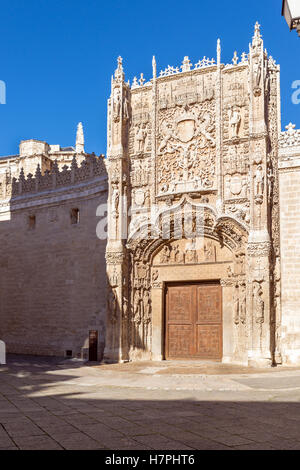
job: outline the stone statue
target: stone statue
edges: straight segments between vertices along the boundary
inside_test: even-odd
[[[149,323],[151,320],[151,306],[150,295],[148,290],[145,290],[144,295],[144,323]]]
[[[113,105],[114,119],[115,121],[119,120],[121,104],[120,94],[118,92],[115,97]]]
[[[240,293],[240,320],[242,324],[244,324],[246,320],[246,287],[244,284],[241,286]]]
[[[130,119],[129,118],[129,106],[128,101],[126,97],[124,97],[123,106],[123,118],[126,120]]]
[[[113,211],[115,215],[116,216],[118,212],[119,204],[119,191],[116,187],[113,191],[112,200],[112,205]]]
[[[264,302],[262,297],[263,293],[263,291],[262,287],[260,283],[256,281],[254,281],[253,289],[254,305],[254,309],[255,313],[256,323],[262,324],[264,321]]]
[[[146,132],[143,125],[141,124],[137,131],[136,138],[137,142],[138,152],[143,152],[144,150],[145,141],[147,133]]]
[[[264,192],[264,179],[263,170],[261,165],[258,165],[255,174],[255,196],[257,196],[262,197]]]
[[[108,290],[108,301],[107,299],[108,307],[108,311],[110,315],[110,320],[112,324],[116,323],[117,319],[117,302],[115,290],[113,288],[109,287]]]
[[[229,122],[233,138],[237,138],[238,137],[239,129],[241,121],[241,116],[240,112],[238,108],[235,107],[229,111]]]
[[[234,322],[235,324],[239,324],[240,307],[239,290],[238,285],[236,288],[235,286],[234,304]]]
[[[160,259],[160,263],[163,264],[168,263],[170,259],[170,249],[168,245],[165,245],[162,250],[161,256]]]
[[[141,304],[143,300],[141,296],[141,293],[139,289],[136,289],[135,291],[133,305],[133,311],[134,315],[133,318],[134,322],[138,324],[141,323],[142,317]]]

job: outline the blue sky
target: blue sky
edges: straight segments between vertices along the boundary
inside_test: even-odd
[[[294,80],[300,80],[300,40],[295,32],[290,33],[281,13],[281,0],[215,0],[211,1],[195,0],[153,0],[149,1],[101,0],[0,0],[1,10],[1,25],[0,32],[1,56],[0,79],[7,83],[7,105],[0,105],[0,155],[16,154],[20,140],[34,138],[65,146],[74,144],[77,122],[82,121],[84,125],[87,150],[98,154],[106,152],[106,103],[109,95],[111,75],[116,67],[116,57],[122,55],[127,80],[143,72],[147,79],[151,78],[153,53],[157,57],[158,71],[168,65],[180,65],[184,56],[188,54],[193,64],[204,56],[216,58],[216,38],[220,37],[222,44],[222,62],[230,63],[235,49],[240,54],[248,49],[256,19],[260,22],[266,49],[281,66],[282,114],[282,126],[292,121],[300,128],[299,105],[293,105],[291,99],[292,92],[291,85]]]

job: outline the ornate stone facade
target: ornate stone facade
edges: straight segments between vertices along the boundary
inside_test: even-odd
[[[0,220],[2,289],[6,294],[0,303],[0,337],[5,340],[11,352],[59,355],[71,350],[75,356],[87,357],[88,335],[99,334],[98,358],[106,361],[161,360],[183,351],[185,360],[190,358],[189,337],[193,343],[193,354],[197,355],[197,348],[225,362],[261,365],[288,363],[300,364],[300,248],[300,131],[291,123],[281,132],[280,87],[280,68],[264,48],[260,27],[257,22],[248,53],[234,54],[230,65],[221,62],[221,43],[217,43],[216,59],[204,58],[193,64],[186,55],[180,67],[169,66],[158,74],[155,57],[152,62],[153,74],[150,80],[135,77],[131,86],[125,80],[122,58],[119,57],[108,102],[107,159],[85,153],[82,123],[78,125],[75,146],[66,148],[34,140],[21,142],[20,155],[0,159]],[[107,240],[105,258],[105,210],[99,210],[99,205],[108,201]],[[99,215],[101,219],[101,237],[96,229]],[[85,222],[77,226],[79,212]],[[39,230],[33,230],[37,218],[38,225]]]
[[[147,82],[142,74],[139,81],[135,78],[132,86],[125,82],[122,59],[118,58],[118,67],[112,80],[112,92],[108,104],[109,237],[107,248],[108,288],[117,299],[108,311],[106,360],[164,359],[165,286],[172,282],[193,282],[216,280],[221,284],[223,292],[223,361],[262,364],[281,363],[280,347],[275,338],[281,319],[276,268],[280,263],[278,168],[278,137],[280,130],[279,68],[264,48],[260,27],[257,22],[248,54],[243,53],[240,60],[235,52],[231,65],[221,63],[221,46],[218,40],[216,61],[205,58],[193,65],[187,56],[180,67],[169,67],[157,74],[156,61],[153,57],[153,77]],[[111,284],[112,272],[118,275],[118,284]],[[118,261],[111,262],[114,253],[118,254]]]

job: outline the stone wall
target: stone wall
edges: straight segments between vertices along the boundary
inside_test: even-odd
[[[81,166],[82,172],[75,165],[73,169],[35,177],[27,180],[21,175],[19,181],[11,181],[11,199],[1,203],[0,242],[0,290],[0,336],[7,344],[8,352],[44,355],[66,355],[66,351],[72,351],[72,357],[88,357],[89,330],[98,330],[98,360],[102,357],[105,333],[106,287],[105,260],[105,240],[99,240],[96,235],[96,228],[100,219],[96,215],[97,207],[107,201],[107,183],[103,159],[94,159]]]
[[[281,230],[281,255],[282,259],[281,272],[282,312],[282,344],[281,348],[284,362],[296,364],[300,364],[300,256],[300,174],[300,134],[297,143],[294,137],[299,131],[292,131],[292,127],[285,133],[285,141],[289,136],[293,137],[293,141],[284,143],[282,139],[283,146],[280,151],[279,169],[280,175],[280,208]]]

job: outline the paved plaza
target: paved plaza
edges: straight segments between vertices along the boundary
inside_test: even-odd
[[[84,364],[80,361],[22,356],[9,356],[7,366],[0,366],[0,450],[27,449],[48,449],[59,450],[66,449],[157,450],[300,449],[300,370],[290,368],[252,369],[222,364],[190,362],[155,362],[108,365]]]

